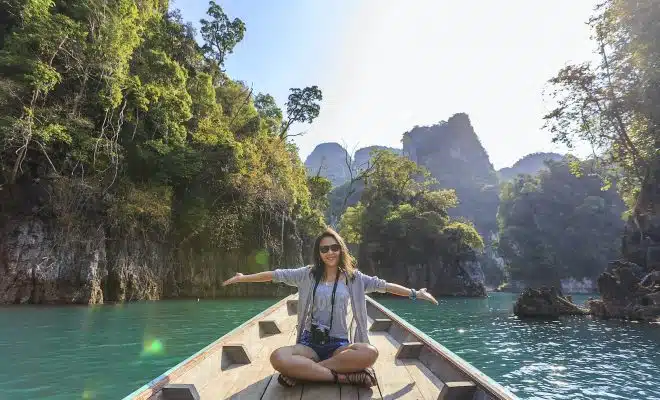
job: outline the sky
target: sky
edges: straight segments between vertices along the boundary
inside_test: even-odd
[[[543,94],[548,82],[564,65],[595,59],[587,21],[597,0],[400,0],[217,0],[229,17],[242,19],[246,26],[245,38],[226,59],[225,68],[232,78],[244,81],[256,92],[271,93],[284,110],[290,88],[318,85],[323,92],[320,115],[312,124],[294,126],[292,133],[307,132],[295,139],[303,161],[320,142],[336,142],[346,145],[349,151],[373,144],[400,148],[402,134],[417,125],[431,125],[460,112],[467,113],[496,170],[510,165],[527,154],[542,151],[567,152],[563,146],[551,144],[551,134],[543,129],[543,116],[553,105]],[[198,26],[208,7],[207,0],[171,0],[171,7],[180,9],[184,19]],[[586,148],[579,148],[577,154],[584,155]]]

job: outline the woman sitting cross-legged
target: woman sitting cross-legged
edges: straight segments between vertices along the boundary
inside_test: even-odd
[[[248,275],[238,273],[222,284],[226,285],[242,282],[261,282],[274,281],[297,287],[299,295],[298,308],[298,332],[296,344],[276,349],[270,357],[272,365],[281,374],[277,381],[286,386],[294,386],[298,380],[345,383],[368,387],[376,385],[376,377],[372,367],[378,356],[378,350],[369,343],[367,329],[366,294],[372,292],[391,293],[396,295],[427,300],[437,305],[436,299],[424,289],[417,291],[364,274],[356,269],[343,239],[333,229],[326,229],[314,242],[315,265],[294,269],[280,269]],[[347,323],[348,303],[350,299],[356,326],[354,340],[350,341]]]

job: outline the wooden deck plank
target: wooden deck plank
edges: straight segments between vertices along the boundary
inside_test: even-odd
[[[305,383],[304,387],[303,387],[301,400],[314,400],[327,399],[331,400],[336,399],[338,400],[341,399],[341,393],[339,385],[332,383]]]
[[[419,390],[425,398],[423,399],[437,400],[444,384],[419,360],[406,359],[401,361],[405,366],[412,379],[416,384]]]
[[[208,380],[206,385],[201,388],[200,393],[207,393],[207,388],[214,388],[214,397],[225,391],[217,392],[218,388],[226,387],[231,385],[218,385],[218,382],[226,383],[233,382],[238,376],[260,369],[262,353],[266,351],[264,342],[260,341],[258,335],[258,326],[254,326],[233,338],[230,343],[240,344],[248,350],[253,361],[252,363],[243,365],[233,365],[225,370],[220,371],[220,365],[213,365],[211,369],[215,370],[215,376],[210,380]]]
[[[241,375],[239,379],[235,380],[233,386],[227,393],[231,393],[230,399],[258,399],[262,397],[271,381],[272,380],[277,380],[277,373],[269,362],[270,354],[277,348],[291,344],[291,341],[295,339],[296,334],[295,325],[287,332],[277,338],[270,338],[269,343],[264,346],[264,352],[262,353],[261,368],[250,376]]]
[[[249,353],[254,362],[258,360],[254,359],[264,350],[264,343],[259,340],[259,328],[257,323],[254,323],[232,336],[221,346],[217,347],[203,357],[205,358],[192,368],[172,381],[172,383],[185,384],[194,384],[199,393],[202,398],[207,398],[210,392],[212,399],[225,393],[225,387],[221,383],[233,381],[243,373],[259,369],[260,367],[260,362],[241,365],[237,364],[226,366],[227,368],[223,370],[222,364],[227,362],[226,354],[223,361],[223,352],[224,345],[242,345]],[[272,315],[277,315],[281,313],[278,309]]]
[[[369,335],[370,342],[379,349],[379,356],[374,366],[378,381],[383,397],[389,397],[399,399],[423,399],[425,398],[420,391],[417,384],[413,380],[403,362],[395,359],[398,348],[398,343],[387,334],[380,332],[374,332]],[[372,398],[380,398],[380,394],[375,386],[372,390]]]
[[[272,351],[279,347],[288,345],[295,337],[295,318],[288,317],[282,309],[282,315],[275,315],[281,318],[281,329],[286,329],[283,333],[259,338],[251,337],[248,346],[259,347],[259,352],[252,355],[255,359],[252,364],[231,369],[216,377],[214,381],[201,389],[202,398],[228,398],[237,399],[260,398],[265,391],[275,371],[270,364],[269,358]],[[258,336],[262,336],[261,331]]]
[[[261,396],[270,379],[263,379],[271,375],[267,371],[263,371],[266,366],[262,363],[248,365],[236,367],[226,371],[201,389],[200,394],[203,399],[210,398],[228,398],[238,393],[242,395],[246,392],[253,393],[258,393],[257,397]],[[234,398],[242,398],[240,396]]]
[[[148,399],[157,400],[161,397],[161,389],[166,385],[179,383],[194,384],[196,388],[207,385],[206,377],[213,378],[218,376],[216,366],[219,365],[222,346],[228,344],[231,340],[256,326],[259,320],[267,318],[281,309],[288,299],[297,297],[293,295],[282,300],[255,316],[251,318],[225,335],[219,338],[167,371],[126,396],[125,400],[144,400]]]
[[[287,334],[281,334],[262,337],[261,331],[258,324],[249,328],[232,338],[230,343],[240,344],[248,350],[253,363],[245,365],[233,365],[225,370],[220,370],[219,365],[206,366],[207,369],[214,373],[199,390],[202,398],[226,398],[238,393],[244,398],[246,391],[250,393],[259,392],[260,397],[270,379],[264,379],[272,373],[272,368],[268,369],[271,363],[264,363],[264,358],[268,357],[274,342],[282,342],[286,340]],[[277,318],[286,316],[284,311],[278,310],[272,316]],[[284,326],[291,327],[290,321],[285,321]]]
[[[277,378],[277,374],[274,374],[267,387],[261,399],[262,400],[300,400],[302,395],[303,385],[299,384],[291,388],[284,387],[278,383]]]
[[[341,385],[340,392],[340,396],[341,400],[357,400],[359,399],[358,388],[354,386],[350,385]]]
[[[380,398],[377,387],[372,387],[374,388],[357,388],[358,398],[360,400],[368,400],[374,398],[380,399]]]

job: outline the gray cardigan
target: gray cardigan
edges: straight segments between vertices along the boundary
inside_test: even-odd
[[[374,277],[363,274],[359,271],[355,271],[354,279],[347,279],[350,296],[353,315],[352,326],[353,320],[357,323],[354,336],[350,342],[356,342],[369,343],[367,328],[367,318],[366,299],[365,294],[373,292],[378,292],[385,293],[386,289],[386,281],[375,276]],[[281,282],[290,286],[298,287],[299,299],[297,307],[298,321],[297,343],[306,325],[306,319],[310,313],[311,307],[312,294],[315,281],[312,271],[312,265],[295,269],[278,269],[274,271],[273,281],[277,282]]]

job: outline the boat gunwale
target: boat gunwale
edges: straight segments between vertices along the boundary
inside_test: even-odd
[[[448,362],[458,370],[465,373],[469,378],[473,379],[479,388],[485,391],[488,395],[493,396],[497,399],[512,400],[518,400],[518,397],[503,386],[456,354],[427,335],[409,323],[404,319],[371,297],[365,296],[368,302],[394,322],[398,323],[406,330],[427,346],[431,350],[436,353]]]
[[[253,317],[241,324],[206,346],[169,369],[165,372],[124,397],[123,400],[129,400],[146,399],[160,391],[163,387],[189,370],[205,359],[204,355],[214,352],[216,347],[221,346],[232,336],[244,329],[276,311],[286,305],[287,301],[297,296],[297,292],[287,296],[277,302]]]

